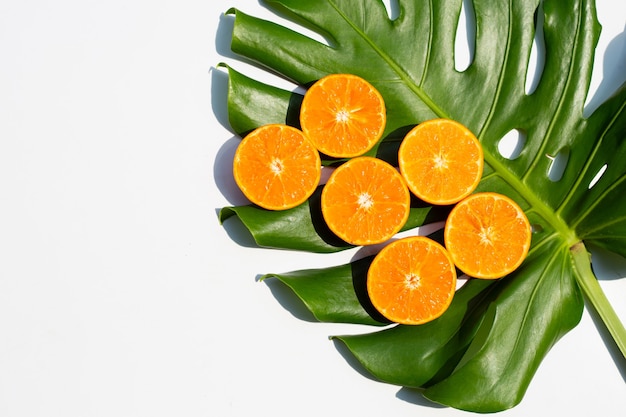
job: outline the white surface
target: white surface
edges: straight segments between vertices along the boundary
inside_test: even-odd
[[[231,6],[268,18],[272,15],[254,0],[210,1],[111,0],[107,1],[4,1],[0,7],[0,345],[0,416],[187,416],[315,416],[324,415],[395,416],[457,416],[465,413],[432,405],[396,387],[378,383],[359,374],[341,357],[328,335],[361,331],[349,326],[312,323],[294,318],[272,293],[270,284],[255,282],[256,274],[343,263],[353,254],[319,255],[286,253],[242,246],[228,235],[238,236],[236,225],[219,226],[215,210],[225,205],[242,203],[241,195],[234,189],[229,163],[237,141],[226,125],[223,71],[210,69],[222,60],[231,63],[240,71],[266,79],[265,73],[237,60],[227,49],[232,19],[220,15]],[[553,348],[537,373],[521,405],[501,415],[622,415],[626,406],[625,363],[620,360],[621,373],[587,311],[580,325]],[[625,20],[621,0],[600,0],[598,5],[603,31],[593,83],[599,98],[608,95],[624,77],[626,60]],[[626,279],[601,280],[620,315],[626,320]]]

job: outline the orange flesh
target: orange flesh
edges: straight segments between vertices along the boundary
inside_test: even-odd
[[[321,79],[311,86],[305,94],[301,108],[300,119],[302,130],[320,152],[332,157],[352,157],[361,155],[371,149],[382,136],[386,122],[386,115],[384,101],[379,92],[369,83],[360,77],[349,74],[332,74]]]
[[[491,279],[500,278],[514,271],[523,261],[527,255],[531,241],[531,228],[528,220],[521,208],[511,198],[495,193],[486,192],[474,194],[457,204],[450,214],[446,222],[444,233],[445,244],[458,268],[471,277]]]
[[[429,203],[442,205],[453,204],[459,201],[473,192],[481,180],[483,169],[483,154],[481,145],[472,133],[464,126],[457,122],[446,119],[434,119],[418,125],[407,134],[400,147],[398,155],[400,171],[406,180],[409,188],[417,197]]]
[[[272,124],[263,126],[253,131],[242,140],[235,153],[233,169],[235,181],[244,194],[251,202],[270,210],[282,210],[294,207],[306,201],[314,191],[319,183],[321,174],[321,163],[319,153],[307,139],[301,131],[287,125]]]
[[[421,236],[415,236],[394,241],[385,247],[375,258],[368,271],[367,290],[374,307],[384,316],[394,322],[405,324],[422,324],[441,316],[450,305],[456,289],[456,271],[450,257],[445,248],[431,239]]]
[[[382,160],[370,157],[358,157],[350,160],[339,167],[332,173],[322,192],[322,212],[325,220],[331,230],[344,241],[354,245],[366,245],[380,243],[389,239],[400,230],[408,218],[409,212],[410,194],[401,176],[396,169]]]

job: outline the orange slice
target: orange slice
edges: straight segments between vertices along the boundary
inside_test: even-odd
[[[351,159],[340,166],[332,173],[323,189],[321,197],[321,206],[323,217],[331,231],[348,243],[355,245],[365,245],[381,243],[389,239],[401,229],[408,219],[410,207],[410,193],[402,177],[393,166],[377,158],[363,156]]]
[[[300,130],[286,125],[276,124],[271,124],[257,128],[246,136],[239,145],[235,153],[233,167],[235,181],[246,197],[252,202],[264,208],[272,210],[282,210],[295,207],[308,199],[315,190],[319,183],[321,174],[321,162],[319,154],[315,147],[311,144]]]
[[[531,226],[523,210],[510,198],[500,194],[488,192],[474,194],[459,202],[451,211],[446,222],[444,230],[444,239],[446,247],[450,253],[454,262],[458,268],[471,277],[490,279],[500,278],[512,272],[523,262],[529,251],[531,240]]]
[[[400,146],[398,154],[399,168],[406,181],[411,192],[424,201],[433,204],[443,205],[454,204],[473,192],[481,179],[483,170],[483,151],[479,142],[469,129],[457,122],[446,119],[434,119],[420,124],[413,128],[405,137]]]
[[[371,302],[380,313],[391,321],[403,324],[423,324],[441,316],[448,308],[455,294],[457,277],[455,267],[447,250],[440,244],[424,236],[415,236],[394,241],[381,250],[374,259],[368,271],[367,280],[367,289]]]
[[[386,111],[383,97],[369,82],[355,75],[347,74],[333,74],[322,78],[313,84],[306,92],[303,99],[300,115],[301,128],[307,136],[314,144],[320,152],[332,157],[352,157],[361,155],[371,149],[382,136],[386,123]]]

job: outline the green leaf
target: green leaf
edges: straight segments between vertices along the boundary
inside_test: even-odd
[[[550,239],[535,247],[523,267],[500,281],[471,345],[450,376],[425,390],[424,395],[431,400],[462,409],[480,412],[494,412],[513,407],[521,400],[541,360],[556,341],[579,322],[583,307],[582,296],[571,274],[569,251],[555,239]]]
[[[317,320],[323,322],[346,323],[377,325],[390,324],[385,318],[378,314],[369,301],[365,287],[367,270],[373,257],[367,257],[351,263],[329,268],[302,270],[279,274],[272,273],[263,275],[262,280],[269,278],[276,278],[293,290]]]
[[[332,233],[324,221],[321,212],[321,186],[305,203],[292,209],[277,211],[266,210],[254,205],[231,207],[225,207],[220,210],[219,219],[223,222],[236,215],[249,231],[257,244],[262,247],[306,251],[318,253],[328,253],[341,251],[353,247],[342,240]],[[402,230],[409,230],[430,223],[444,220],[449,212],[449,206],[421,206],[415,202],[410,209],[409,217]]]
[[[228,69],[229,78],[228,101],[228,113],[230,126],[242,137],[259,126],[270,123],[287,124],[299,128],[299,110],[303,96],[299,94],[290,92],[258,82],[242,74],[225,64],[218,65]],[[256,103],[263,103],[263,105],[253,105]]]
[[[268,273],[262,276],[261,280],[275,278],[290,288],[293,292],[304,304],[317,320],[321,322],[378,325],[390,324],[390,322],[373,307],[366,290],[367,272],[374,256],[368,256],[343,265],[317,269],[307,269],[281,273]],[[443,244],[443,232],[441,229],[428,236],[432,239]]]
[[[229,76],[227,108],[231,127],[239,136],[243,137],[256,128],[265,124],[276,123],[289,125],[300,129],[299,114],[303,98],[302,94],[288,91],[259,82],[244,75],[223,63],[217,66],[226,68]],[[402,139],[412,126],[407,126],[387,133],[383,139],[369,151],[365,155],[380,157],[397,167],[397,152]],[[342,161],[342,160],[322,155],[324,165],[333,165]],[[258,103],[264,103],[260,107]]]
[[[471,342],[481,318],[481,314],[494,282],[485,280],[470,280],[457,291],[451,305],[442,316],[435,320],[419,326],[399,325],[377,332],[365,334],[335,336],[335,338],[343,342],[368,371],[382,381],[402,386],[418,388],[428,385],[448,375],[452,370]]]
[[[219,216],[221,223],[236,215],[250,232],[256,243],[262,247],[298,250],[322,253],[336,252],[349,248],[350,246],[332,234],[323,221],[321,215],[321,210],[314,210],[315,204],[311,202],[317,199],[310,200],[292,209],[277,211],[266,210],[254,205],[250,205],[234,207],[225,207],[220,210]],[[319,197],[319,191],[315,194]]]
[[[387,102],[388,122],[382,141],[373,153],[393,163],[395,150],[404,133],[419,122],[437,117],[453,118],[469,127],[481,141],[485,156],[485,172],[478,189],[504,193],[517,201],[525,210],[535,230],[530,256],[519,270],[502,280],[480,316],[465,322],[467,334],[474,335],[462,359],[441,366],[436,382],[423,392],[434,401],[473,411],[498,411],[518,404],[540,363],[556,340],[578,323],[583,308],[582,295],[588,297],[626,357],[626,332],[595,282],[583,244],[594,244],[626,257],[626,85],[588,117],[582,116],[600,29],[593,0],[559,0],[473,1],[476,29],[473,60],[465,72],[454,69],[455,34],[463,0],[399,1],[400,16],[390,21],[381,1],[349,0],[265,0],[268,9],[324,36],[326,44],[277,24],[250,16],[234,8],[227,12],[234,15],[232,50],[304,87],[328,73],[346,72],[361,75],[377,87]],[[240,134],[275,119],[297,125],[298,96],[231,73],[228,103],[231,125]],[[536,89],[527,95],[525,88],[531,48],[539,20],[544,22],[545,62]],[[393,355],[388,363],[400,363],[403,353],[387,350],[396,337],[392,331],[380,333],[370,347],[369,357]],[[501,138],[516,129],[525,139],[521,152],[513,160],[501,155],[498,148]],[[420,376],[406,379],[402,368],[369,367],[381,379],[414,386]],[[275,230],[272,241],[288,241],[293,230],[274,228],[270,219],[262,228]],[[561,177],[556,180],[547,175],[555,159],[567,160]],[[319,239],[309,230],[295,239],[309,243]],[[236,210],[246,225],[253,223],[257,213],[245,218]],[[416,357],[427,355],[428,347],[416,347]],[[603,169],[602,178],[590,189],[591,180]],[[260,103],[268,103],[268,112],[259,111]],[[435,374],[431,368],[424,380]]]

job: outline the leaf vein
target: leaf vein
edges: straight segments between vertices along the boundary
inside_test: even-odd
[[[481,138],[484,130],[490,125],[491,120],[495,117],[498,100],[500,98],[504,83],[506,78],[504,69],[506,68],[508,61],[508,54],[505,54],[505,57],[501,65],[499,76],[494,95],[494,98],[490,106],[489,112],[478,135]],[[506,51],[510,50],[512,35],[511,23],[513,18],[511,15],[512,13],[512,1],[509,0],[508,11],[508,20],[507,29],[508,27],[506,42]]]
[[[573,81],[573,75],[578,73],[577,69],[574,67],[576,59],[572,58],[569,63],[569,69],[565,78],[565,83],[560,95],[556,108],[545,135],[546,138],[551,137],[555,130],[557,120],[566,107],[566,95],[564,92],[569,90],[569,88]],[[528,177],[534,170],[542,159],[549,142],[549,140],[543,140],[540,147],[531,163],[521,178],[523,182],[526,182]],[[573,31],[578,34],[582,25],[582,20],[584,17],[584,13],[579,12],[577,24]],[[570,56],[576,56],[575,52],[578,48],[579,42],[578,36],[576,36],[574,41],[571,46],[571,51]],[[578,10],[581,10],[580,0]]]
[[[608,131],[616,124],[618,119],[622,115],[626,108],[626,100],[620,107],[619,109],[611,119],[599,137],[591,152],[591,154],[586,161],[578,177],[568,193],[566,197],[560,205],[555,211],[559,215],[573,197],[576,191],[580,186],[586,174],[589,170],[599,150],[603,144],[605,138]],[[579,216],[580,220],[584,216]]]
[[[548,275],[548,272],[553,264],[558,261],[558,257],[562,256],[561,250],[556,250],[551,254],[549,262],[546,263],[546,267],[542,269],[539,278],[534,287],[531,295],[524,311],[524,315],[520,323],[519,329],[523,329],[529,319],[530,313],[530,308],[539,290],[540,285]],[[516,339],[512,349],[512,351],[516,351],[521,342],[523,330],[516,332]],[[509,355],[504,369],[509,368],[515,356],[516,355]],[[511,366],[515,367],[515,363]]]
[[[445,118],[451,118],[445,111],[432,100],[421,87],[415,83],[406,71],[386,53],[354,22],[344,13],[334,1],[328,0],[328,2],[336,11],[339,16],[354,30],[357,35],[365,41],[398,76],[412,92],[434,112],[438,117]],[[432,2],[429,2],[431,11],[432,9]]]
[[[593,203],[580,214],[577,219],[572,225],[572,229],[576,229],[580,224],[595,208],[601,204],[606,196],[616,189],[626,181],[626,173],[620,177],[602,192],[598,197],[594,199]],[[590,231],[600,230],[603,226],[599,226]]]

